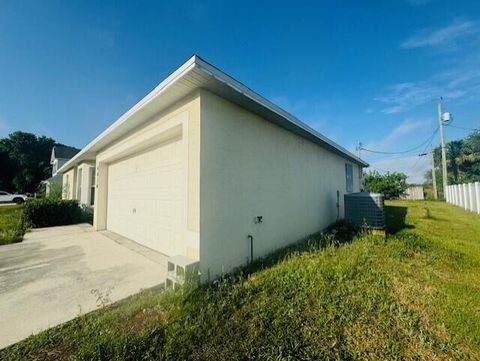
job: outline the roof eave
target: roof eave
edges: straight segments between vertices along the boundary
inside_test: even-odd
[[[87,160],[95,155],[93,154],[89,157],[88,153],[104,138],[122,125],[135,113],[150,103],[153,99],[159,95],[181,77],[185,73],[189,71],[195,64],[197,56],[195,55],[190,58],[181,66],[166,78],[149,93],[112,124],[89,143],[78,153],[61,167],[58,171],[62,173],[72,168],[80,161],[85,159]]]
[[[208,63],[196,55],[190,58],[181,66],[171,74],[148,94],[93,140],[78,153],[61,167],[58,172],[63,173],[75,166],[78,163],[85,160],[93,160],[98,150],[116,140],[117,139],[113,138],[101,146],[102,141],[118,130],[137,112],[148,106],[150,103],[190,71],[195,68],[200,70],[217,81],[220,82],[229,88],[256,103],[278,117],[285,119],[290,124],[290,128],[295,128],[299,134],[319,144],[353,162],[364,167],[369,167],[367,163],[350,152],[313,129],[289,113],[282,109],[219,69]]]

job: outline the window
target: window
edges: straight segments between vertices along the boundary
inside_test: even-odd
[[[78,170],[78,175],[77,180],[78,178],[77,185],[77,200],[81,200],[82,190],[82,176],[83,170],[84,169],[80,168]]]
[[[96,176],[95,167],[91,167],[89,171],[90,172],[89,176],[90,190],[90,205],[94,206],[95,194],[95,182]]]
[[[350,164],[345,164],[346,182],[346,192],[349,193],[353,192],[353,166]]]

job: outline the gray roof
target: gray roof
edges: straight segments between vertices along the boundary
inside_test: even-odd
[[[61,145],[56,145],[52,148],[56,158],[66,159],[70,159],[74,157],[81,150],[73,147]]]

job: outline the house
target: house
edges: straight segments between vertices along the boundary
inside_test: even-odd
[[[326,227],[343,215],[343,193],[359,191],[362,168],[368,164],[217,68],[197,56],[193,56],[91,142],[61,168],[67,198],[91,201],[94,206],[94,229],[111,231],[169,256],[180,256],[199,262],[202,279],[207,280],[244,264],[252,258],[257,258]]]
[[[46,194],[49,194],[54,183],[58,184],[61,188],[62,184],[62,175],[58,171],[62,166],[77,154],[81,150],[76,148],[68,146],[60,145],[55,145],[52,149],[50,161],[50,164],[52,168],[52,176],[43,182],[46,188]]]

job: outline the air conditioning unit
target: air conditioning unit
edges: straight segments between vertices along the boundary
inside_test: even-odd
[[[383,194],[363,192],[359,192],[357,193],[344,194],[345,217],[346,222],[354,226],[375,229],[383,230],[385,227],[384,202]]]
[[[176,290],[181,288],[186,284],[193,286],[198,285],[199,281],[199,262],[184,256],[178,255],[171,257],[167,260],[167,271],[166,288],[172,288]]]

